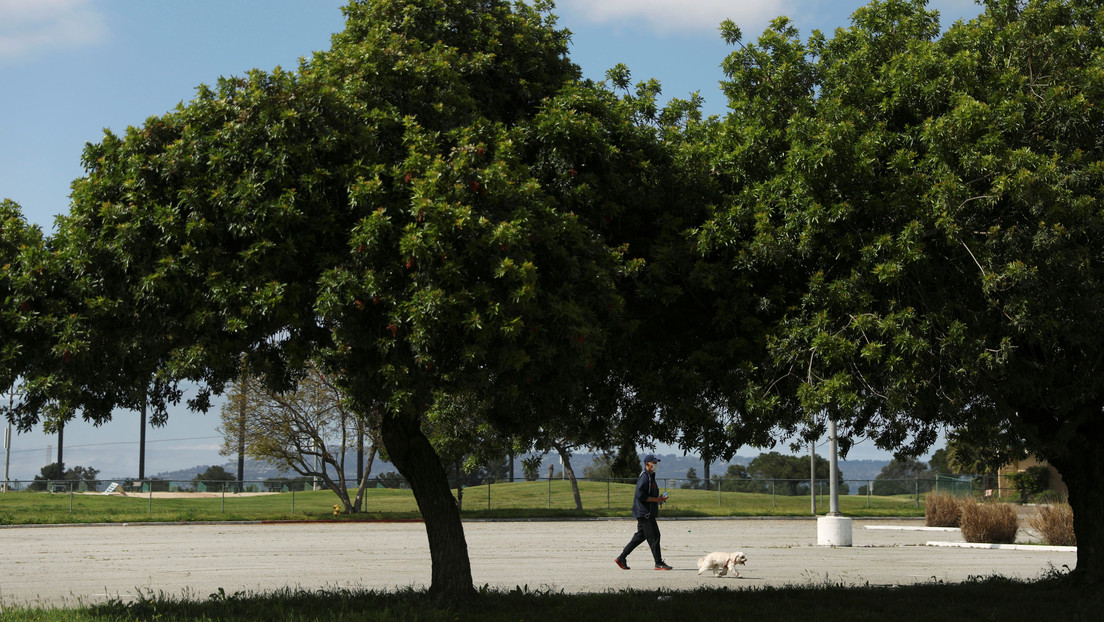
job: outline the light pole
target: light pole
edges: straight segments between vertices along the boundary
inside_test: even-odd
[[[815,448],[815,440],[810,442],[810,491],[811,513],[814,517],[816,514],[816,501],[815,478],[815,459],[816,455]]]
[[[839,511],[838,484],[837,486],[838,474],[837,439],[836,427],[834,419],[829,419],[830,461],[829,479],[830,501],[828,516],[832,516],[837,517],[841,515]]]
[[[846,547],[852,546],[852,530],[851,519],[841,515],[839,511],[838,490],[837,433],[836,424],[833,418],[829,417],[828,423],[830,460],[830,510],[826,516],[818,517],[818,545]]]
[[[5,461],[4,480],[2,490],[5,494],[8,490],[10,460],[11,442],[11,435],[12,425],[10,420],[5,430],[4,440],[5,456]]]

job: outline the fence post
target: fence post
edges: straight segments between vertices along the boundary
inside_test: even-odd
[[[548,479],[548,487],[547,508],[550,509],[551,505],[551,493],[552,479],[551,474]]]
[[[294,514],[295,512],[295,487],[293,482],[290,487],[291,493],[291,513]]]
[[[149,514],[153,515],[152,514],[152,500],[153,488],[152,483],[148,486],[148,506]]]
[[[488,488],[487,503],[487,508],[489,512],[491,509],[491,487],[492,481],[488,479],[487,490]]]
[[[775,482],[773,476],[770,481],[771,486],[772,504],[772,509],[776,509],[775,486]]]
[[[72,515],[74,510],[73,503],[73,487],[71,483],[70,482],[69,489],[70,514],[71,513]]]
[[[610,480],[607,476],[607,510],[609,510],[611,506],[610,492],[611,492]]]
[[[919,479],[917,476],[914,480],[915,488],[915,498],[916,508],[920,508],[919,499]]]

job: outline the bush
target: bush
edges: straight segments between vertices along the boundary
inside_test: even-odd
[[[1066,496],[1059,492],[1051,489],[1047,489],[1035,496],[1034,502],[1039,504],[1054,505],[1066,503]]]
[[[1058,546],[1076,546],[1076,538],[1073,526],[1073,514],[1071,506],[1065,503],[1049,506],[1040,506],[1038,515],[1030,520],[1030,526],[1040,533],[1045,543]]]
[[[960,523],[962,501],[958,497],[944,493],[931,493],[926,496],[925,503],[925,511],[926,525],[930,527],[958,527]]]
[[[1047,484],[1049,480],[1049,470],[1047,466],[1031,466],[1025,470],[1009,476],[1019,495],[1021,503],[1028,503],[1032,501],[1034,497],[1047,489]]]
[[[960,525],[964,539],[968,542],[981,542],[1009,544],[1014,543],[1016,534],[1018,530],[1018,519],[1015,509],[1011,504],[1001,503],[962,503],[961,508]]]
[[[377,482],[384,487],[390,489],[397,489],[406,488],[406,480],[402,475],[396,472],[387,472],[377,476]]]

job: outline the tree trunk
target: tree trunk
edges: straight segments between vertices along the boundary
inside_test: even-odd
[[[378,449],[373,445],[367,460],[367,466],[364,466],[363,454],[358,459],[358,465],[360,469],[360,479],[356,496],[356,500],[354,501],[353,512],[360,512],[364,511],[364,497],[368,482],[369,475],[373,466],[375,457]]]
[[[583,508],[577,480],[570,461],[571,454],[566,447],[558,443],[550,443],[560,456],[564,466],[564,472],[570,481],[575,501],[576,509],[581,511]]]
[[[1104,489],[1100,484],[1104,479],[1104,423],[1098,414],[1090,423],[1081,427],[1080,433],[1069,438],[1064,450],[1046,458],[1061,474],[1069,493],[1069,501],[1074,517],[1074,530],[1077,542],[1077,563],[1069,578],[1078,585],[1098,588],[1104,580],[1104,524],[1100,520],[1104,515]]]
[[[462,511],[463,505],[463,488],[461,462],[460,458],[454,461],[454,474],[456,485],[456,495],[455,500],[458,510]]]
[[[430,594],[447,601],[454,601],[474,595],[471,566],[459,510],[450,491],[446,473],[435,451],[414,417],[387,414],[383,417],[381,427],[382,439],[392,463],[406,479],[410,485],[425,523],[430,550],[432,567]]]
[[[367,477],[367,473],[364,468],[364,440],[363,425],[358,416],[357,435],[357,470],[358,476],[361,480],[358,486],[358,491],[355,503],[354,512],[360,512],[362,509],[363,493]]]
[[[708,491],[710,487],[711,478],[710,473],[710,466],[712,457],[708,451],[703,451],[702,456],[704,466],[703,469],[703,475],[704,489]]]

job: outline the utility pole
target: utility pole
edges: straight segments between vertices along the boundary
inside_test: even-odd
[[[63,422],[59,424],[58,431],[58,442],[57,459],[59,478],[64,476],[63,449],[63,442],[64,424]]]
[[[141,406],[140,415],[141,422],[138,479],[141,481],[145,479],[145,459],[147,416],[147,408],[148,396],[143,392],[143,401]]]
[[[244,492],[244,470],[246,435],[246,425],[248,402],[248,385],[246,376],[243,366],[243,371],[240,381],[240,393],[237,447],[238,451],[237,473],[239,492]]]

